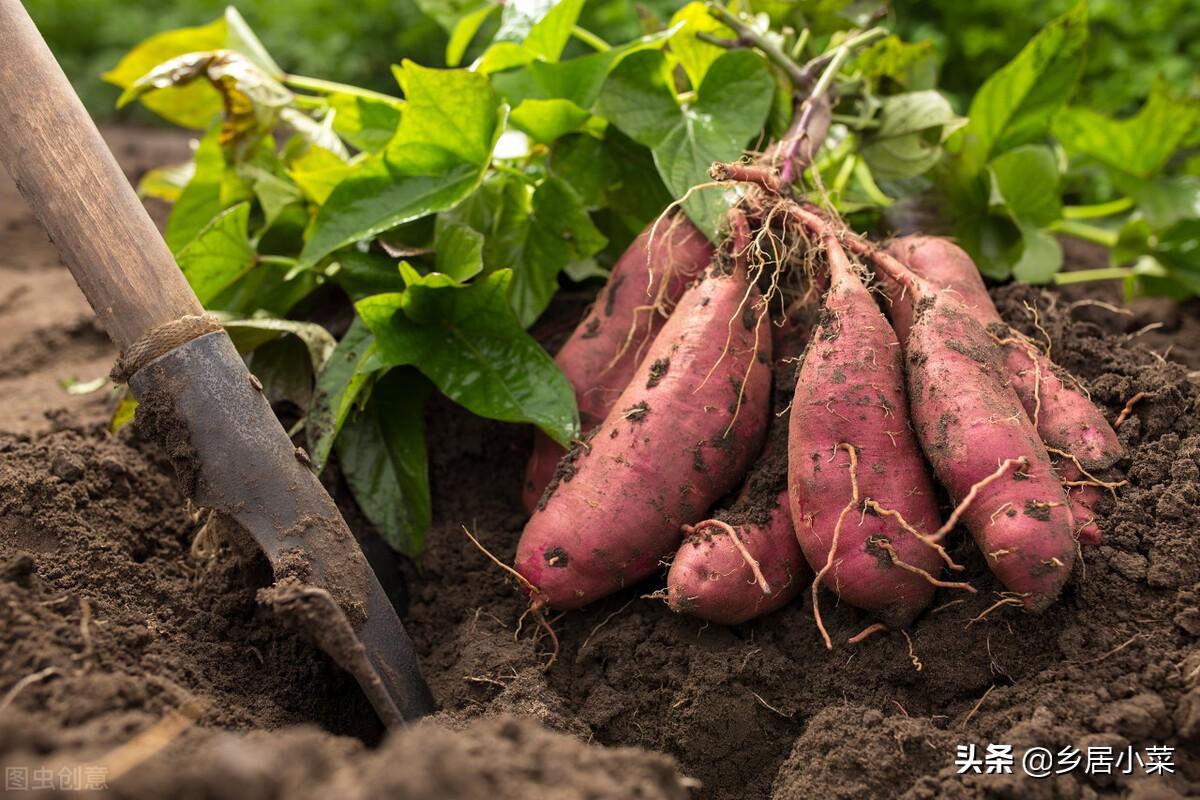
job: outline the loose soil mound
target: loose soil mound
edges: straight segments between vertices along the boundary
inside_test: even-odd
[[[107,765],[118,796],[290,797],[327,796],[626,798],[684,797],[693,778],[706,798],[892,797],[1174,797],[1200,793],[1200,556],[1195,529],[1200,488],[1200,387],[1183,365],[1162,359],[1162,331],[1133,335],[1143,322],[1017,285],[995,292],[1004,316],[1035,339],[1049,338],[1055,359],[1079,376],[1114,420],[1133,395],[1145,393],[1118,431],[1130,454],[1115,471],[1130,482],[1098,509],[1105,543],[1084,551],[1060,602],[1037,618],[1005,606],[978,620],[1000,591],[968,536],[957,536],[952,552],[981,593],[968,597],[945,590],[908,631],[845,644],[869,619],[823,592],[823,615],[837,646],[826,652],[814,627],[809,598],[761,620],[732,628],[705,625],[642,596],[659,587],[652,581],[555,621],[563,648],[553,668],[543,671],[548,644],[519,622],[526,602],[460,530],[464,523],[500,558],[511,560],[524,519],[518,500],[529,432],[476,419],[445,403],[433,403],[427,418],[437,522],[421,562],[402,566],[410,600],[404,614],[443,712],[425,724],[384,738],[352,681],[253,604],[262,566],[237,564],[228,550],[209,560],[191,552],[198,523],[183,505],[160,456],[133,432],[105,433],[102,399],[61,398],[72,410],[32,421],[25,412],[0,417],[0,445],[0,765]],[[1048,746],[1175,747],[1176,773],[1166,779],[1072,774],[1050,779],[955,774],[956,745]],[[108,358],[93,332],[75,326],[76,304],[66,318],[45,316],[0,335],[0,350],[29,353],[51,331],[88,366]],[[1178,349],[1191,366],[1200,346],[1198,314],[1172,311]],[[0,374],[8,389],[63,376],[33,359]],[[8,268],[21,257],[9,251],[0,264],[0,276],[11,283],[31,273]],[[0,321],[24,312],[0,307]]]

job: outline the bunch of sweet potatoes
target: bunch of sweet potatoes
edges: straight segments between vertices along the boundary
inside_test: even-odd
[[[817,603],[820,585],[891,627],[905,627],[928,606],[937,587],[973,591],[943,543],[960,522],[1006,590],[1005,601],[1038,612],[1054,602],[1071,571],[1078,545],[1100,540],[1092,508],[1105,482],[1095,477],[1123,456],[1115,432],[1078,382],[1001,319],[968,255],[948,240],[916,236],[880,246],[847,231],[839,219],[758,184],[729,215],[726,238],[714,249],[682,215],[671,216],[635,241],[557,358],[577,393],[585,434],[569,453],[540,438],[527,472],[525,501],[532,514],[517,548],[516,565],[537,607],[576,608],[668,569],[665,597],[673,609],[723,624],[740,623],[783,606],[811,586],[816,622],[829,645]]]

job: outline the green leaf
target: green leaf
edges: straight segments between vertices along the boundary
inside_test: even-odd
[[[1132,268],[1132,273],[1124,280],[1127,297],[1154,296],[1165,296],[1182,303],[1200,294],[1200,274],[1184,271],[1172,271],[1151,256],[1140,257]]]
[[[337,113],[328,113],[319,121],[296,108],[283,108],[279,114],[280,120],[294,130],[303,141],[327,150],[343,160],[349,160],[350,156],[346,146],[336,132],[333,125]]]
[[[694,185],[708,182],[708,169],[714,161],[729,161],[740,157],[749,140],[761,131],[771,105],[775,85],[762,59],[746,49],[727,52],[711,64],[692,104],[679,105],[670,86],[665,56],[655,51],[638,53],[625,60],[611,75],[598,102],[599,112],[635,140],[651,148],[659,174],[676,199],[682,199]],[[729,204],[724,191],[707,189],[693,193],[682,205],[696,225],[710,237],[715,238],[717,224]]]
[[[412,557],[420,553],[431,518],[431,506],[423,414],[429,384],[412,370],[400,368],[390,371],[376,383],[366,407],[347,424],[337,440],[339,466],[361,510],[393,548]]]
[[[278,81],[263,71],[250,59],[235,51],[222,49],[187,53],[158,65],[125,88],[117,103],[118,108],[146,95],[161,90],[190,85],[202,78],[214,87],[222,99],[224,115],[221,137],[221,144],[245,146],[270,132],[283,109],[292,102],[292,94]]]
[[[246,354],[270,342],[293,336],[305,347],[314,372],[318,372],[333,353],[337,343],[333,336],[323,327],[315,323],[283,319],[261,318],[226,320],[223,325],[240,353]]]
[[[933,41],[905,42],[898,36],[890,35],[858,54],[855,60],[855,68],[877,88],[882,79],[886,78],[909,90],[930,89],[935,83],[937,67],[937,58]]]
[[[482,246],[483,262],[488,272],[510,268],[514,274],[509,295],[513,308],[524,327],[530,326],[545,309],[558,287],[558,274],[571,262],[588,258],[603,249],[607,241],[591,220],[581,199],[566,181],[554,176],[547,177],[536,188],[517,178],[505,175],[489,181],[473,200],[448,216],[446,221],[460,223],[487,234]]]
[[[114,68],[103,75],[104,80],[126,89],[162,63],[187,53],[220,49],[228,45],[228,29],[226,19],[222,18],[203,26],[183,28],[154,35],[129,51]],[[220,96],[212,86],[206,83],[194,83],[186,86],[151,94],[142,99],[143,105],[174,124],[195,129],[204,129],[222,109]]]
[[[594,53],[560,62],[533,61],[518,69],[492,74],[491,79],[497,91],[514,109],[527,100],[564,99],[581,108],[589,110],[599,96],[609,74],[628,56],[648,49],[661,48],[677,29],[673,28],[644,36],[606,51]]]
[[[344,179],[354,171],[355,167],[339,158],[334,154],[320,147],[309,146],[303,154],[291,162],[288,169],[288,174],[304,195],[315,204],[320,205],[324,204],[335,187]]]
[[[378,362],[385,366],[413,365],[434,382],[443,394],[477,415],[502,421],[533,423],[563,446],[578,435],[578,417],[572,388],[548,354],[521,327],[508,302],[512,271],[502,269],[466,286],[449,285],[443,276],[428,275],[402,293],[379,295],[361,300],[355,307],[375,336],[379,351]]]
[[[723,55],[711,68],[693,106],[681,108],[676,102],[663,55],[652,51],[628,58],[611,76],[598,103],[601,112],[635,140],[651,148],[657,170],[676,199],[683,197],[692,186],[707,181],[707,170],[713,161],[738,158],[747,139],[760,129],[770,106],[772,86],[770,77],[757,57],[744,50]],[[700,228],[713,237],[717,221],[726,206],[722,194],[704,189],[685,202],[685,209]]]
[[[261,344],[245,356],[247,368],[261,382],[263,394],[272,406],[285,402],[295,405],[303,414],[310,407],[312,399],[314,370],[307,350],[302,342],[294,337],[284,337]]]
[[[467,281],[483,270],[483,255],[484,235],[464,224],[451,222],[438,228],[435,241],[436,261],[436,270],[460,282]]]
[[[264,314],[273,317],[282,317],[290,312],[293,306],[317,288],[317,273],[305,270],[294,275],[292,266],[263,263],[257,265],[205,304],[211,310],[218,310],[242,317]]]
[[[638,143],[652,147],[663,141],[680,122],[682,113],[675,96],[667,59],[660,52],[648,51],[632,55],[613,71],[604,85],[596,105],[597,113],[606,118]]]
[[[339,93],[332,93],[326,97],[333,111],[332,127],[337,134],[359,150],[373,152],[383,149],[394,135],[401,119],[402,104],[369,97]]]
[[[1182,280],[1184,276],[1191,283],[1200,287],[1200,220],[1191,219],[1178,222],[1159,236],[1153,255]],[[1195,293],[1200,294],[1198,290],[1194,289]]]
[[[504,6],[499,29],[494,39],[498,43],[520,43],[530,60],[537,59],[557,61],[568,41],[583,5],[583,0],[510,0]]]
[[[1146,220],[1137,215],[1133,215],[1119,228],[1117,243],[1109,252],[1109,262],[1111,266],[1116,267],[1134,263],[1140,258],[1151,251],[1150,241],[1153,235],[1152,231]]]
[[[112,433],[116,433],[127,424],[133,421],[138,403],[130,390],[126,386],[119,402],[109,422],[108,430]]]
[[[1155,85],[1149,97],[1138,113],[1126,119],[1117,120],[1086,108],[1068,108],[1058,113],[1053,122],[1053,133],[1069,152],[1087,155],[1119,171],[1141,178],[1150,178],[1161,172],[1170,158],[1200,121],[1200,101],[1174,89],[1170,84],[1160,80]]]
[[[604,203],[604,197],[614,170],[603,140],[583,133],[562,137],[555,141],[550,151],[547,166],[549,173],[566,180],[588,209],[596,208]]]
[[[1150,225],[1160,230],[1187,218],[1200,218],[1200,178],[1188,175],[1176,176],[1163,176],[1148,180],[1125,180],[1120,182],[1121,188],[1135,199],[1142,214]]]
[[[221,292],[254,267],[255,253],[247,234],[250,205],[244,201],[221,213],[188,244],[176,254],[176,260],[201,303],[207,305]]]
[[[183,163],[154,168],[144,174],[138,184],[137,190],[139,198],[151,197],[171,203],[176,203],[180,198],[184,189],[192,179],[195,173],[195,165],[193,161]]]
[[[965,250],[971,255],[983,275],[998,281],[1009,280],[1012,276],[1012,265],[1020,256],[1022,245],[1021,232],[1010,217],[989,215],[984,212],[982,216],[963,217],[956,220],[956,237]]]
[[[595,227],[578,196],[566,182],[554,177],[548,177],[533,191],[529,216],[498,232],[500,244],[493,263],[512,268],[514,273],[511,295],[513,307],[524,326],[531,325],[548,305],[556,290],[558,273],[572,261],[590,257],[602,249],[608,241]]]
[[[1018,226],[1021,232],[1022,242],[1021,255],[1012,268],[1013,278],[1029,283],[1046,283],[1060,270],[1063,262],[1063,253],[1059,242],[1053,235],[1039,229],[1036,226],[1019,221]]]
[[[580,129],[591,117],[588,111],[597,99],[610,72],[628,56],[647,49],[660,47],[668,40],[673,29],[645,36],[618,47],[561,62],[532,61],[519,69],[493,74],[492,83],[500,94],[513,108],[511,117],[513,124],[539,142],[547,144],[566,134]]]
[[[300,258],[302,265],[311,266],[332,251],[414,219],[451,208],[472,192],[481,180],[504,123],[502,108],[485,76],[463,70],[433,70],[406,61],[398,74],[407,102],[396,135],[382,152],[368,158],[334,188],[319,212]]]
[[[679,26],[679,30],[672,38],[670,47],[686,73],[692,87],[699,87],[708,69],[726,50],[696,37],[698,33],[704,33],[727,39],[737,38],[732,30],[709,14],[707,4],[703,2],[691,2],[678,10],[670,20],[670,27]]]
[[[214,126],[200,141],[193,160],[193,175],[172,210],[163,236],[172,251],[177,253],[222,211],[239,202],[250,199],[251,193],[234,170],[228,167],[219,140],[220,127]]]
[[[969,180],[980,173],[992,155],[1035,140],[1044,134],[1052,118],[1071,96],[1083,67],[1083,50],[1087,40],[1087,0],[1080,0],[1069,11],[1052,21],[1035,36],[1011,62],[991,76],[978,91],[970,105],[967,125],[950,140],[950,147],[959,154],[958,172],[963,180]]]
[[[378,368],[373,362],[376,351],[373,334],[357,316],[318,374],[312,407],[306,418],[306,430],[310,455],[314,469],[318,474],[323,471],[335,440],[359,397]]]
[[[1060,181],[1057,161],[1051,148],[1040,145],[1025,145],[1006,152],[994,158],[988,167],[991,181],[991,206],[1003,208],[1016,220],[1037,227],[1048,225],[1061,217]]]
[[[564,135],[577,130],[591,117],[590,113],[568,100],[558,99],[549,99],[545,100],[531,99],[523,102],[512,111],[511,120],[513,126],[526,133],[536,142],[549,144]]]
[[[225,12],[227,34],[225,46],[243,54],[265,73],[277,80],[282,80],[285,74],[267,51],[265,47],[238,11],[232,6],[227,6]]]
[[[103,75],[105,80],[125,89],[120,104],[151,89],[162,89],[141,97],[143,104],[169,121],[185,127],[203,129],[222,108],[222,94],[226,95],[226,102],[235,82],[247,87],[242,96],[251,97],[260,104],[287,91],[278,83],[284,78],[284,73],[237,10],[228,6],[223,17],[207,25],[164,32],[151,37],[129,51],[113,69]],[[220,51],[224,51],[218,60],[228,62],[227,66],[209,69],[210,82],[181,80],[187,69],[176,76],[177,80],[165,80],[171,72],[179,69],[186,55],[194,59],[200,53],[210,53],[210,59]],[[192,73],[193,79],[208,65]],[[173,61],[174,66],[163,66]]]
[[[262,227],[264,231],[272,226],[286,207],[302,201],[303,195],[295,183],[258,164],[244,163],[238,166],[238,172],[243,181],[251,187],[263,213],[264,219]]]
[[[496,42],[490,46],[471,68],[482,74],[487,75],[527,64],[532,60],[532,56],[520,44],[513,42]]]
[[[879,127],[866,134],[860,153],[876,177],[885,180],[898,180],[923,174],[936,164],[942,154],[941,144],[956,130],[966,123],[965,119],[956,115],[946,98],[936,91],[928,90],[888,96],[880,100]]]
[[[487,5],[489,0],[415,0],[416,6],[426,15],[437,22],[439,26],[448,32],[452,31],[462,18]]]
[[[371,252],[361,252],[353,248],[348,248],[336,254],[336,261],[328,271],[331,276],[354,302],[371,295],[402,290],[406,286],[397,268],[396,259]]]
[[[668,205],[673,199],[670,191],[661,179],[651,151],[630,139],[614,126],[610,126],[605,133],[605,150],[613,167],[610,173],[607,195],[607,207],[620,219],[631,233],[636,235]]]
[[[447,66],[452,67],[459,66],[466,51],[476,34],[492,13],[501,8],[500,5],[489,3],[480,8],[459,18],[454,26],[447,44],[445,57]]]

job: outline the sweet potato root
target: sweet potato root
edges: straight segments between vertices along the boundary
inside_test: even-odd
[[[916,531],[930,533],[939,527],[936,494],[909,424],[901,353],[894,333],[836,239],[825,236],[830,282],[821,317],[800,367],[792,406],[789,435],[789,491],[797,538],[812,569],[822,571],[823,583],[850,604],[871,611],[891,627],[906,626],[932,598],[941,561],[938,550],[868,503],[899,514]]]
[[[1029,611],[1040,611],[1052,604],[1069,575],[1076,552],[1067,500],[1045,447],[1014,390],[997,342],[956,295],[915,274],[891,254],[854,235],[845,235],[845,243],[855,253],[866,258],[913,303],[914,313],[908,336],[905,358],[912,419],[920,445],[936,474],[958,505],[951,520],[963,519],[992,570],[1013,595],[1008,601],[1022,603]],[[796,208],[792,215],[805,227],[822,235],[834,231],[833,225],[811,208]]]
[[[705,237],[681,214],[670,215],[643,231],[617,262],[596,300],[554,359],[574,389],[579,410],[581,432],[588,433],[605,419],[619,395],[624,391],[651,342],[666,321],[666,316],[691,282],[701,275],[713,258],[713,249]],[[532,513],[566,450],[540,431],[535,433],[534,450],[527,465],[522,504]]]
[[[1073,454],[1085,469],[1094,470],[1110,467],[1124,453],[1115,432],[1101,412],[1070,377],[1039,350],[1017,338],[1002,320],[988,293],[978,270],[967,253],[950,241],[935,237],[912,236],[894,240],[887,250],[915,273],[941,288],[953,291],[961,302],[1002,342],[1006,367],[1012,378],[1013,386],[1047,446]],[[906,340],[914,313],[912,296],[907,296],[895,282],[885,279],[884,285],[891,302],[889,311],[902,342]]]
[[[807,584],[810,573],[796,539],[786,489],[776,494],[775,505],[764,522],[729,523],[717,518],[688,527],[686,537],[675,556],[667,578],[668,602],[672,610],[722,625],[738,624],[781,608],[795,598]]]
[[[517,549],[516,568],[536,589],[533,603],[563,609],[579,607],[648,576],[679,546],[682,525],[699,522],[713,503],[737,485],[762,447],[769,411],[771,337],[767,319],[752,308],[759,299],[741,267],[726,270],[718,260],[705,279],[686,291],[608,416],[588,440],[569,453],[524,531]]]
[[[808,341],[816,321],[815,306],[799,304],[787,313],[782,324],[772,324],[773,379],[772,394],[778,412],[770,421],[767,447],[752,469],[731,510],[684,529],[687,536],[674,557],[667,579],[668,603],[673,610],[726,626],[741,623],[783,607],[797,596],[812,578],[796,538],[787,490],[787,440],[788,418],[799,357]]]
[[[886,253],[876,253],[875,264],[912,297],[915,311],[906,346],[909,391],[916,434],[937,476],[961,505],[962,517],[995,574],[1032,611],[1041,611],[1053,602],[1068,577],[1075,555],[1072,521],[1065,496],[1045,448],[1017,396],[997,344],[979,322],[977,315],[950,293],[913,274]]]

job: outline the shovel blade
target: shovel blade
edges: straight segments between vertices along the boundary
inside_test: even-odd
[[[128,381],[139,403],[138,422],[165,449],[174,466],[183,491],[199,505],[234,519],[253,539],[273,567],[276,583],[259,593],[259,599],[309,634],[339,665],[353,675],[385,724],[391,727],[433,712],[433,698],[420,672],[412,642],[336,506],[291,441],[227,335],[222,331],[196,338],[145,365]]]

